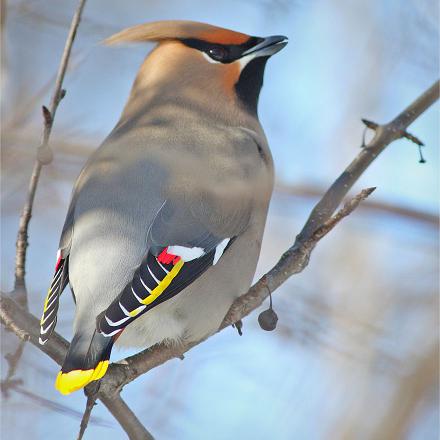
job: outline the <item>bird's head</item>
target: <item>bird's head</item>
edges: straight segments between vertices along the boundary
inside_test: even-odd
[[[151,41],[159,43],[147,58],[140,70],[132,92],[132,100],[139,91],[156,90],[160,96],[189,97],[196,102],[201,100],[210,101],[212,105],[224,105],[224,101],[232,102],[246,111],[256,115],[259,94],[262,86],[265,65],[269,57],[281,50],[287,43],[287,38],[283,36],[271,36],[266,38],[256,37],[198,22],[184,21],[159,21],[132,27],[124,30],[107,39],[105,43],[112,44],[128,42],[144,42]]]

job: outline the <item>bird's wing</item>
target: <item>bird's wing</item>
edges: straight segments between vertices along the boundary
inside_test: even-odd
[[[203,221],[203,216],[195,217],[190,210],[184,208],[182,204],[171,203],[167,201],[162,206],[150,227],[147,238],[149,250],[142,263],[135,272],[132,280],[106,310],[97,317],[97,327],[99,332],[110,337],[119,333],[135,319],[154,307],[176,295],[198,278],[209,268],[217,263],[234,239],[240,232],[236,225],[245,226],[248,220],[248,216],[245,210],[235,217],[232,222],[230,228],[223,228],[222,234],[212,233]],[[242,218],[242,222],[237,222],[237,217]]]
[[[59,298],[69,281],[68,271],[69,257],[73,227],[73,203],[71,203],[61,235],[59,249],[58,248],[55,268],[55,272],[53,277],[45,299],[42,316],[40,322],[40,331],[39,342],[42,346],[46,343],[55,328],[57,320],[57,315],[59,304]]]

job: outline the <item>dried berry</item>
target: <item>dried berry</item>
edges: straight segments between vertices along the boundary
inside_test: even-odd
[[[258,321],[261,328],[266,331],[273,331],[276,327],[278,319],[278,317],[274,310],[270,308],[259,314]]]

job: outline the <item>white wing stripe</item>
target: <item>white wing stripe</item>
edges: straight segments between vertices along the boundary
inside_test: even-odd
[[[108,333],[101,332],[101,334],[105,336],[106,337],[110,337],[122,331],[120,330],[122,329],[116,329],[115,331]]]
[[[58,295],[55,295],[53,299],[49,302],[46,308],[46,311],[51,307],[54,302],[58,300]]]
[[[130,316],[124,318],[116,322],[111,321],[105,314],[104,316],[108,324],[113,327],[118,326],[123,323],[130,319]]]
[[[157,262],[164,272],[167,274],[170,272],[156,259]]]
[[[45,323],[50,316],[54,313],[56,309],[54,308],[42,321],[40,325],[41,326]]]
[[[151,289],[149,289],[147,285],[144,282],[141,276],[139,274],[139,278],[141,282],[144,287],[148,292],[149,293],[151,293]]]
[[[57,290],[53,290],[51,289],[50,295],[47,300],[48,305],[52,300],[54,296],[58,296],[58,292]],[[47,306],[46,309],[48,308]]]
[[[133,288],[133,286],[131,286],[131,289],[133,294],[137,300],[140,304],[144,304],[142,302],[143,300],[139,297],[138,296],[135,292]]]
[[[56,281],[58,282],[53,283],[50,288],[53,292],[54,291],[58,290],[59,287],[61,282],[61,278],[60,278]]]
[[[120,302],[119,300],[119,306],[123,312],[126,316],[130,316],[128,311],[125,308]]]
[[[215,253],[213,261],[213,265],[215,265],[219,260],[223,254],[225,249],[227,246],[230,240],[230,238],[226,238],[219,243],[215,249]]]
[[[48,326],[48,327],[45,328],[41,327],[40,330],[40,334],[44,334],[47,333],[48,330],[53,326],[56,321],[56,319],[52,321],[51,321]]]
[[[62,270],[61,272],[62,266],[60,266],[60,267],[57,271],[54,277],[52,282],[52,286],[57,282],[59,277],[60,277]]]
[[[160,282],[160,280],[159,280],[155,277],[153,273],[150,269],[148,265],[147,264],[147,268],[150,274],[157,284],[161,283]]]

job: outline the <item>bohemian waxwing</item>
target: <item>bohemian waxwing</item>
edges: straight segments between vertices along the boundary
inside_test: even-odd
[[[61,238],[53,280],[46,298],[41,323],[40,343],[45,344],[55,327],[60,294],[69,282],[76,305],[73,340],[55,385],[61,393],[68,394],[103,376],[107,369],[112,345],[148,347],[160,342],[174,343],[195,341],[217,331],[233,301],[248,290],[255,272],[273,184],[273,165],[270,151],[257,114],[257,105],[267,59],[287,45],[286,36],[259,38],[201,23],[185,21],[162,21],[129,28],[109,38],[108,43],[156,41],[157,45],[144,61],[135,80],[127,103],[115,128],[89,160],[76,181]]]

